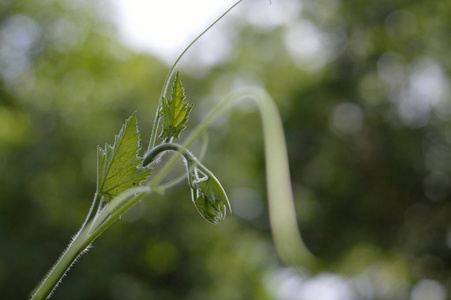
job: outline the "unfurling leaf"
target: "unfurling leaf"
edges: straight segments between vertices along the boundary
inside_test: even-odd
[[[217,179],[213,176],[209,176],[192,182],[192,187],[191,192],[192,196],[192,200],[196,208],[203,218],[209,222],[215,224],[217,224],[225,219],[227,211],[232,212],[227,196],[223,188]]]
[[[185,95],[184,89],[180,80],[178,71],[173,83],[171,97],[162,99],[162,105],[160,113],[162,114],[163,118],[163,129],[160,138],[166,139],[175,138],[179,138],[181,131],[186,127],[185,124],[188,119],[190,112],[192,108],[192,104],[185,102],[184,103]]]
[[[142,167],[142,158],[137,155],[140,149],[140,138],[135,115],[134,113],[125,123],[121,129],[118,135],[115,136],[114,146],[106,144],[104,149],[98,147],[97,156],[98,164],[97,187],[97,194],[107,201],[113,198],[129,188],[138,186],[140,182],[148,177],[151,173],[151,169]]]

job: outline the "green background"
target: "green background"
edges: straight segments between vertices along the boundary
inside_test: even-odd
[[[220,99],[239,86],[262,85],[275,98],[284,122],[298,222],[307,247],[322,261],[318,269],[293,271],[280,263],[272,241],[265,193],[264,156],[259,116],[252,106],[244,104],[217,120],[211,127],[209,150],[204,164],[215,173],[228,193],[235,214],[216,227],[202,220],[193,206],[186,181],[162,195],[152,195],[135,206],[99,238],[87,255],[82,256],[57,290],[53,299],[433,299],[445,299],[451,292],[451,107],[449,78],[451,69],[451,1],[397,1],[308,0],[304,1],[280,1],[287,9],[278,23],[258,13],[260,6],[268,6],[267,1],[247,1],[205,39],[225,38],[230,49],[215,65],[202,62],[203,44],[196,45],[180,69],[188,101],[195,104],[184,137]],[[59,256],[84,220],[96,189],[96,146],[111,142],[126,118],[136,110],[143,144],[146,148],[159,94],[169,67],[157,58],[129,50],[120,44],[108,1],[63,1],[1,0],[0,5],[0,299],[24,299]]]

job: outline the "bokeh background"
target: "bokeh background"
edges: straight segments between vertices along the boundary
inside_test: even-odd
[[[180,69],[189,101],[195,104],[188,126],[192,127],[223,97],[238,87],[252,85],[263,86],[275,97],[285,126],[298,222],[306,244],[322,263],[315,269],[291,269],[280,263],[272,241],[265,193],[264,158],[259,117],[254,108],[243,103],[211,126],[209,151],[204,163],[220,178],[229,195],[235,214],[216,227],[202,220],[192,204],[186,182],[162,195],[153,195],[138,204],[94,242],[94,247],[74,266],[54,295],[54,299],[338,299],[381,299],[444,300],[451,295],[451,103],[450,97],[451,47],[451,1],[273,0],[271,6],[265,1],[246,1],[199,42],[182,61]],[[157,57],[127,48],[120,40],[110,1],[45,0],[1,0],[0,5],[0,299],[24,299],[60,255],[85,218],[95,191],[96,171],[96,146],[111,142],[128,116],[136,111],[145,147],[147,143],[157,101],[169,64]]]

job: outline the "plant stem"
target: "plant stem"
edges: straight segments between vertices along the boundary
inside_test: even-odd
[[[177,151],[154,178],[149,182],[147,187],[138,187],[127,190],[108,203],[101,212],[97,213],[101,200],[96,196],[84,224],[72,242],[45,278],[35,290],[32,299],[46,299],[51,293],[74,262],[93,241],[116,220],[147,193],[158,188],[158,184],[172,167],[180,156],[184,155],[186,159],[194,161],[202,171],[212,175],[210,171],[200,164],[186,148],[194,142],[206,129],[211,122],[228,108],[232,102],[245,98],[251,98],[257,102],[262,121],[265,144],[266,167],[270,220],[275,243],[282,260],[289,265],[302,263],[312,265],[316,264],[316,259],[312,256],[303,243],[297,225],[294,204],[289,173],[288,160],[282,123],[276,107],[271,97],[266,91],[256,88],[248,88],[233,93],[228,96],[215,107],[193,131],[188,137],[183,145],[171,144],[163,144],[155,148],[158,153],[168,150]],[[149,163],[153,160],[146,157]]]
[[[190,165],[197,168],[206,175],[213,178],[217,180],[213,173],[204,166],[189,150],[180,145],[172,143],[165,143],[153,148],[151,152],[147,153],[146,157],[143,160],[143,165],[144,167],[151,163],[155,157],[162,153],[166,151],[174,151],[181,155],[186,159],[188,169]]]
[[[94,199],[88,214],[83,224],[80,229],[80,231],[85,228],[86,225],[93,219],[94,219],[98,212],[100,206],[101,198],[99,194],[98,196],[97,192],[94,197]]]
[[[32,299],[47,299],[51,294],[63,277],[65,273],[69,270],[71,266],[86,248],[88,247],[89,243],[87,245],[83,242],[85,235],[85,230],[81,229],[79,232],[63,253],[57,262],[45,278],[35,290],[33,296],[32,294]]]
[[[135,196],[120,209],[116,211],[93,232],[92,233],[88,232],[97,218],[91,217],[89,221],[86,220],[82,227],[72,241],[46,276],[33,291],[30,299],[35,300],[47,299],[57,286],[71,266],[77,259],[99,235],[115,221],[123,213],[145,195],[145,192],[143,192]],[[130,192],[141,190],[145,187],[138,187],[129,190],[123,193],[133,194]],[[108,205],[102,209],[102,213],[107,209]],[[88,216],[92,215],[93,205]],[[150,191],[150,189],[146,187],[146,191]],[[116,198],[121,196],[120,194]]]
[[[168,151],[174,151],[178,152],[185,157],[185,159],[189,162],[191,162],[197,160],[189,151],[189,150],[177,144],[171,143],[164,143],[155,147],[149,152],[148,152],[143,160],[143,164],[142,162],[143,167],[145,167],[152,162],[155,158],[156,157],[163,152]]]
[[[205,129],[202,133],[202,147],[200,152],[198,156],[197,155],[197,159],[200,163],[202,161],[206,153],[208,146],[208,134],[206,130]],[[158,189],[163,191],[179,183],[184,179],[186,178],[186,173],[183,173],[183,174],[176,178],[166,183],[162,184],[158,186]]]
[[[100,215],[104,216],[108,205],[103,208],[101,212],[97,214],[98,208],[100,204],[100,198],[96,196],[91,207],[87,217],[81,228],[75,238],[39,285],[32,291],[32,300],[36,300],[47,299],[70,267],[79,256],[90,244],[97,237],[113,223],[123,213],[127,210],[143,197],[145,193],[141,193],[134,197],[112,213],[108,215],[102,223],[92,229],[91,226],[97,220],[96,216]],[[158,189],[157,185],[175,163],[180,156],[177,152],[171,159],[172,163],[170,166],[166,165],[148,185],[154,190]],[[207,117],[201,125],[203,129],[199,129],[199,125],[190,136],[190,144],[198,137],[212,120]],[[90,235],[87,234],[90,228]],[[115,200],[113,199],[110,203]]]

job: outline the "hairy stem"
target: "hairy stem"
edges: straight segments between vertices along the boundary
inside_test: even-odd
[[[125,191],[113,199],[97,214],[100,203],[100,196],[96,196],[86,219],[76,236],[44,279],[33,292],[32,299],[45,299],[49,297],[70,267],[92,242],[95,239],[104,231],[126,211],[144,196],[146,192],[151,192],[150,187],[136,187]],[[156,157],[161,153],[165,151],[175,151],[182,154],[188,162],[193,163],[204,172],[212,176],[211,172],[206,168],[186,149],[179,145],[170,143],[165,143],[153,148],[146,156],[143,161],[143,166],[147,166]]]
[[[101,233],[113,223],[123,213],[144,196],[146,192],[150,192],[149,187],[137,187],[128,190],[120,194],[107,205],[102,210],[97,216],[87,219],[72,241],[52,268],[46,276],[32,292],[31,299],[36,300],[47,299],[57,286],[71,266],[77,259]],[[111,210],[111,204],[114,204],[115,199],[122,200],[129,200],[117,210],[116,210],[109,214],[108,218],[92,232],[91,232],[93,225],[105,212]],[[90,217],[93,210],[93,205],[90,211],[89,215]],[[131,199],[126,199],[131,197]]]
[[[194,142],[218,116],[226,111],[234,101],[247,98],[255,100],[261,116],[263,128],[266,162],[267,185],[271,226],[276,247],[282,260],[288,265],[296,265],[301,264],[313,266],[317,261],[310,253],[302,241],[297,225],[289,171],[287,153],[282,123],[276,107],[270,95],[264,90],[257,88],[248,88],[233,93],[228,96],[216,106],[192,132],[183,145],[171,144],[167,143],[156,147],[146,156],[144,164],[150,163],[154,157],[163,151],[178,151],[168,161],[158,174],[149,182],[147,187],[140,187],[132,188],[122,193],[112,200],[97,215],[100,199],[96,196],[87,219],[74,239],[47,276],[35,290],[32,299],[46,299],[51,293],[72,264],[95,239],[126,211],[138,201],[147,193],[159,188],[158,184],[182,154],[188,161],[194,161],[201,171],[211,174],[186,148]]]
[[[85,234],[85,230],[81,229],[77,234],[73,240],[69,245],[41,283],[40,283],[32,293],[32,299],[40,300],[41,299],[47,299],[51,294],[58,284],[62,279],[71,266],[89,245],[89,243],[84,243]]]

